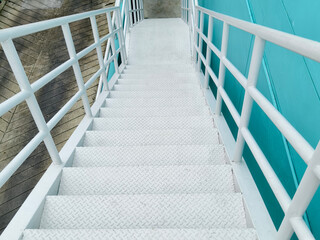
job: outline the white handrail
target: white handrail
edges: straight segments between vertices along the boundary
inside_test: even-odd
[[[112,21],[108,28],[112,28],[116,25],[120,25],[118,26],[122,28],[122,31],[118,33],[118,39],[123,43],[121,44],[125,46],[126,39],[128,34],[129,28],[138,23],[144,19],[143,9],[143,5],[142,0],[116,0],[115,7],[120,7],[122,2],[122,8],[120,14],[114,14],[112,17]],[[112,54],[112,46],[115,38],[109,38],[108,41],[104,57],[104,61],[108,60]],[[108,90],[108,86],[105,82],[104,84],[101,76],[100,78],[97,91],[96,98],[97,99],[103,90]],[[124,47],[120,54],[121,54],[121,59],[126,65],[126,58],[127,60],[126,51],[126,47]],[[108,65],[106,72],[107,77],[111,66]],[[140,2],[138,7],[133,7],[137,6],[136,1]],[[115,67],[118,63],[114,61]],[[134,14],[135,18],[131,18]],[[132,2],[134,6],[132,7]],[[124,20],[124,25],[123,23]]]
[[[121,10],[119,6],[108,8],[73,15],[11,28],[0,30],[0,42],[7,59],[21,90],[20,92],[0,104],[0,116],[1,116],[25,100],[35,122],[39,132],[11,161],[0,173],[0,188],[7,181],[43,140],[45,145],[54,164],[60,165],[62,163],[60,154],[59,154],[50,132],[81,97],[87,117],[92,118],[92,114],[86,91],[100,75],[104,84],[107,87],[107,76],[106,70],[112,62],[117,63],[118,60],[117,55],[122,51],[122,64],[126,63],[125,46],[122,33],[123,29],[119,18],[114,27],[110,27],[111,23],[110,14],[113,13],[113,16],[120,18]],[[32,84],[29,81],[12,40],[15,38],[21,37],[41,31],[50,29],[55,27],[61,27],[69,55],[69,59],[42,77]],[[79,90],[47,123],[44,118],[34,93],[42,88],[56,77],[72,66],[74,71]],[[76,52],[69,24],[84,19],[90,19],[94,39],[94,43],[78,53]],[[99,69],[86,83],[84,83],[79,63],[80,59],[88,54],[96,48],[97,53]],[[112,47],[112,53],[108,59],[103,59],[101,44],[106,41],[112,42],[117,33],[119,36],[119,49],[116,50],[113,42]],[[96,15],[105,14],[109,25],[109,33],[103,36],[99,36],[96,20]]]
[[[259,91],[256,87],[266,41],[270,42],[318,62],[320,62],[320,43],[307,39],[255,24],[238,19],[209,10],[199,6],[194,0],[189,0],[189,7],[185,7],[188,0],[182,0],[182,18],[186,23],[190,25],[190,34],[193,39],[192,43],[194,51],[193,57],[200,72],[201,61],[205,68],[204,76],[205,80],[204,87],[208,87],[209,74],[217,87],[217,91],[216,114],[220,114],[223,100],[239,128],[234,157],[233,161],[240,161],[242,158],[244,143],[247,143],[282,208],[285,213],[285,216],[277,234],[277,239],[290,239],[293,233],[296,232],[297,236],[302,239],[315,239],[304,221],[302,217],[319,186],[320,178],[320,140],[315,150],[289,122]],[[252,104],[254,100],[257,103],[301,157],[308,165],[303,177],[292,200],[291,199],[260,148],[248,128],[248,124],[251,116]],[[226,56],[228,45],[228,34],[230,25],[247,32],[255,36],[255,41],[251,59],[249,74],[248,79],[228,60]],[[241,114],[239,114],[224,89],[225,68],[230,71],[245,90],[245,96]],[[212,29],[208,29],[208,38],[203,34],[203,15],[209,16],[209,28],[212,28],[212,19],[217,19],[223,22],[223,29],[222,46],[221,51],[211,42]],[[211,58],[211,51],[215,53],[220,60],[220,67],[218,79],[215,75],[210,66]],[[202,40],[206,43],[207,47],[206,58],[202,53]],[[191,19],[186,18],[188,10]]]

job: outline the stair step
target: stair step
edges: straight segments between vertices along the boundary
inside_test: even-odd
[[[185,83],[169,85],[164,85],[163,83],[159,82],[158,83],[150,84],[126,84],[122,85],[116,84],[114,85],[113,90],[120,91],[142,91],[157,90],[174,91],[178,90],[185,91],[192,91],[198,89],[200,89],[200,86],[197,84],[189,83]]]
[[[105,107],[156,107],[171,106],[169,107],[176,106],[195,106],[199,105],[201,106],[205,106],[205,101],[204,97],[187,97],[181,98],[183,97],[179,98],[123,98],[117,99],[111,98],[107,98],[105,102]]]
[[[41,240],[45,239],[66,240],[99,240],[103,239],[128,240],[142,240],[146,239],[151,240],[169,240],[167,239],[176,240],[257,240],[258,238],[254,229],[245,229],[229,228],[227,229],[53,229],[41,229],[37,230],[33,229],[28,229],[24,231],[24,236],[23,240]]]
[[[112,130],[135,129],[172,129],[195,128],[213,128],[213,119],[208,116],[192,116],[190,117],[142,117],[120,118],[94,118],[93,123],[92,130]]]
[[[198,84],[198,81],[194,78],[196,77],[172,77],[168,76],[164,77],[159,76],[157,77],[146,77],[138,76],[135,74],[131,74],[129,75],[124,76],[120,79],[118,79],[117,84],[124,85],[129,85],[144,84],[149,86],[152,85],[157,85],[172,86],[184,84]]]
[[[140,65],[134,64],[136,65],[126,65],[125,71],[137,71],[152,72],[152,73],[160,71],[159,72],[165,71],[166,72],[195,72],[195,69],[193,64],[165,64],[145,65]]]
[[[171,106],[163,107],[146,107],[140,108],[134,107],[124,108],[126,107],[120,108],[101,108],[99,117],[117,117],[115,118],[122,117],[151,117],[178,116],[182,117],[183,116],[210,116],[210,109],[206,106],[200,107],[202,106],[189,106],[169,107]]]
[[[143,73],[148,74],[168,74],[185,73],[195,73],[195,69],[193,67],[189,68],[186,67],[182,68],[138,68],[130,67],[123,70],[122,74],[139,74]]]
[[[188,79],[196,81],[197,79],[197,74],[196,72],[192,72],[170,73],[169,74],[164,72],[160,73],[154,72],[149,72],[151,73],[145,72],[147,73],[129,73],[131,74],[124,73],[120,75],[120,79],[143,79],[147,80],[156,79],[165,79],[173,81],[178,80]]]
[[[59,191],[59,195],[99,195],[132,194],[174,194],[195,193],[234,192],[233,176],[230,165],[193,165],[191,166],[146,166],[112,167],[86,168],[64,168],[63,171]]]
[[[129,228],[133,229],[140,228],[238,228],[246,228],[246,222],[244,208],[242,200],[242,195],[238,193],[221,193],[217,194],[152,194],[140,195],[78,196],[47,196],[40,225],[40,228],[49,229],[79,229],[83,228],[94,229],[122,229]]]
[[[160,91],[153,90],[147,91],[110,91],[110,93],[109,97],[112,98],[167,98],[196,97],[200,97],[204,95],[200,89],[194,89],[196,90],[183,91],[179,90],[173,91],[168,91],[164,90]]]
[[[158,130],[124,130],[102,131],[87,131],[83,142],[83,146],[123,146],[156,145],[190,145],[194,144],[203,145],[219,144],[218,133],[216,129],[212,128],[204,128],[206,129],[201,128],[197,129],[180,129]]]
[[[128,146],[106,147],[80,147],[76,148],[73,164],[74,167],[92,167],[115,166],[162,166],[185,165],[211,165],[226,164],[226,154],[223,145],[179,145],[163,146],[155,145],[153,146]]]

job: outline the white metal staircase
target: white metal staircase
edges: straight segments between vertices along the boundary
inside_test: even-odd
[[[86,132],[81,146],[76,149],[73,166],[63,169],[58,196],[47,196],[39,229],[24,231],[24,239],[102,239],[104,235],[106,239],[256,239],[255,231],[247,227],[245,212],[241,193],[235,191],[232,170],[225,153],[194,69],[190,62],[189,48],[188,30],[181,19],[165,19],[161,20],[145,20],[132,30],[131,41],[138,42],[129,46],[128,65],[101,108],[99,116],[93,119],[91,130]],[[180,47],[169,44],[171,37]],[[144,63],[154,63],[139,65],[140,61],[135,59],[143,59]],[[139,32],[143,30],[143,39]],[[155,32],[161,33],[162,37],[158,36]],[[174,29],[180,29],[178,34]]]
[[[314,150],[310,145],[255,87],[266,40],[320,62],[320,44],[315,42],[252,24],[201,8],[193,1],[182,0],[182,19],[189,24],[189,28],[181,19],[163,19],[143,20],[143,5],[141,0],[117,1],[116,7],[94,11],[1,31],[0,41],[21,90],[17,95],[0,104],[0,116],[25,99],[40,131],[0,174],[1,187],[39,144],[44,141],[53,162],[35,188],[2,235],[1,239],[187,239],[289,239],[294,231],[300,239],[314,239],[302,216],[319,184],[320,174],[319,160],[320,145]],[[248,128],[253,100],[257,103],[309,165],[294,198],[290,198]],[[32,84],[28,80],[14,45],[12,39],[55,27],[62,27],[70,59]],[[73,67],[79,90],[59,112],[49,121],[45,123],[34,93],[69,67]],[[285,213],[285,217],[280,229],[276,232],[245,162],[241,159],[245,141],[249,146]],[[240,71],[226,58],[229,24],[255,35],[255,41],[248,79]],[[49,132],[81,97],[87,114],[59,154]],[[69,24],[86,18],[90,19],[95,42],[80,52],[75,51]],[[223,87],[226,67],[246,90],[242,113],[238,113]],[[96,48],[100,68],[87,82],[83,82],[78,60]],[[224,22],[221,52],[211,41],[213,18]],[[237,140],[233,139],[221,111],[222,100],[226,105],[239,128]],[[106,14],[110,33],[100,37],[95,19],[98,14]],[[100,76],[100,81],[97,98],[93,106],[89,106],[86,90]],[[219,76],[215,76],[210,66],[211,51],[220,58]],[[217,87],[217,101],[208,87],[209,75]],[[107,78],[112,62],[116,72],[108,83]],[[101,43],[108,41],[105,57],[101,53]],[[208,19],[208,35],[204,34],[204,14]],[[206,55],[203,54],[203,42],[206,42]],[[205,74],[200,73],[202,64]],[[116,39],[120,45],[116,50]]]

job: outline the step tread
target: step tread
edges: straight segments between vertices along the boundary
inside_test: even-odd
[[[244,209],[242,199],[242,195],[238,193],[221,193],[217,194],[149,194],[141,195],[79,196],[47,196],[45,204],[43,214],[39,228],[54,229],[73,229],[86,228],[93,229],[110,228],[122,229],[129,228],[133,229],[138,228],[246,228],[246,222]]]
[[[185,91],[189,91],[200,90],[200,86],[198,84],[190,83],[184,83],[169,85],[164,85],[163,83],[159,82],[160,83],[148,84],[141,83],[133,84],[115,84],[113,88],[113,90],[120,91],[178,91],[176,90]]]
[[[207,128],[213,127],[213,119],[208,116],[191,116],[187,117],[134,117],[112,118],[94,118],[93,123],[92,130],[102,130],[123,129],[161,129],[194,128],[204,128],[209,127]]]
[[[109,97],[112,98],[162,98],[168,98],[189,97],[199,97],[203,96],[202,91],[199,89],[193,89],[195,90],[184,91],[178,90],[174,91],[160,90],[138,91],[116,91],[114,90],[110,91]]]
[[[191,166],[137,166],[115,167],[83,168],[64,168],[63,171],[59,191],[59,195],[95,195],[130,194],[153,194],[202,193],[225,192],[235,192],[232,173],[231,165],[205,165],[199,166],[193,165]]]
[[[100,117],[131,117],[135,116],[136,117],[140,117],[171,116],[206,116],[210,115],[210,109],[206,106],[184,106],[174,107],[168,106],[164,107],[160,106],[148,107],[136,107],[132,107],[112,108],[108,107],[100,109]]]
[[[205,106],[206,102],[204,97],[202,96],[198,96],[200,97],[183,97],[177,98],[179,97],[165,98],[166,97],[160,98],[107,98],[105,101],[105,106],[103,107],[151,107],[158,106],[156,107],[167,106],[200,106]]]
[[[211,164],[216,165],[226,163],[226,155],[223,145],[166,145],[161,146],[157,145],[151,146],[126,146],[104,147],[80,147],[76,148],[73,164],[74,167],[91,167],[114,166],[158,166],[181,165],[207,165]]]
[[[212,144],[219,144],[218,131],[214,128],[199,128],[197,129],[175,129],[153,130],[126,130],[92,131],[87,131],[84,139],[83,146],[111,146],[124,145],[128,146],[137,145],[184,145],[197,144],[201,145]]]
[[[24,240],[41,240],[45,239],[68,240],[100,240],[108,238],[106,239],[125,240],[147,239],[150,240],[166,240],[170,239],[179,240],[258,240],[255,229],[245,229],[229,228],[227,229],[53,229],[28,229],[24,231]]]

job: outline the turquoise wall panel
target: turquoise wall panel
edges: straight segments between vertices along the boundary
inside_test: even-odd
[[[315,147],[320,137],[320,103],[319,99],[320,81],[320,65],[268,42],[265,51],[264,62],[259,77],[258,88],[309,142]],[[234,17],[253,22],[287,32],[310,38],[314,40],[320,40],[320,32],[315,30],[315,26],[320,26],[320,17],[315,17],[320,6],[320,2],[315,0],[302,1],[276,0],[263,1],[257,0],[200,0],[199,4],[205,7]],[[303,161],[283,137],[272,123],[258,106],[254,105],[249,128],[282,182],[291,197],[292,197],[296,189],[296,185],[301,179],[306,167]],[[246,77],[248,73],[253,42],[252,36],[242,31],[231,28],[230,33],[227,57]],[[275,224],[278,228],[283,216],[281,209],[248,148],[245,148],[244,156]],[[243,99],[244,91],[228,71],[226,77],[225,88],[236,108],[240,113]],[[318,193],[310,205],[307,216],[313,233],[320,238],[320,198]],[[213,35],[213,42],[220,50],[222,31],[222,23],[215,20]],[[223,106],[223,112],[234,136],[236,136],[237,128],[226,108]],[[218,76],[219,60],[214,55],[211,64],[213,70]],[[210,87],[216,92],[215,85],[211,82]]]

